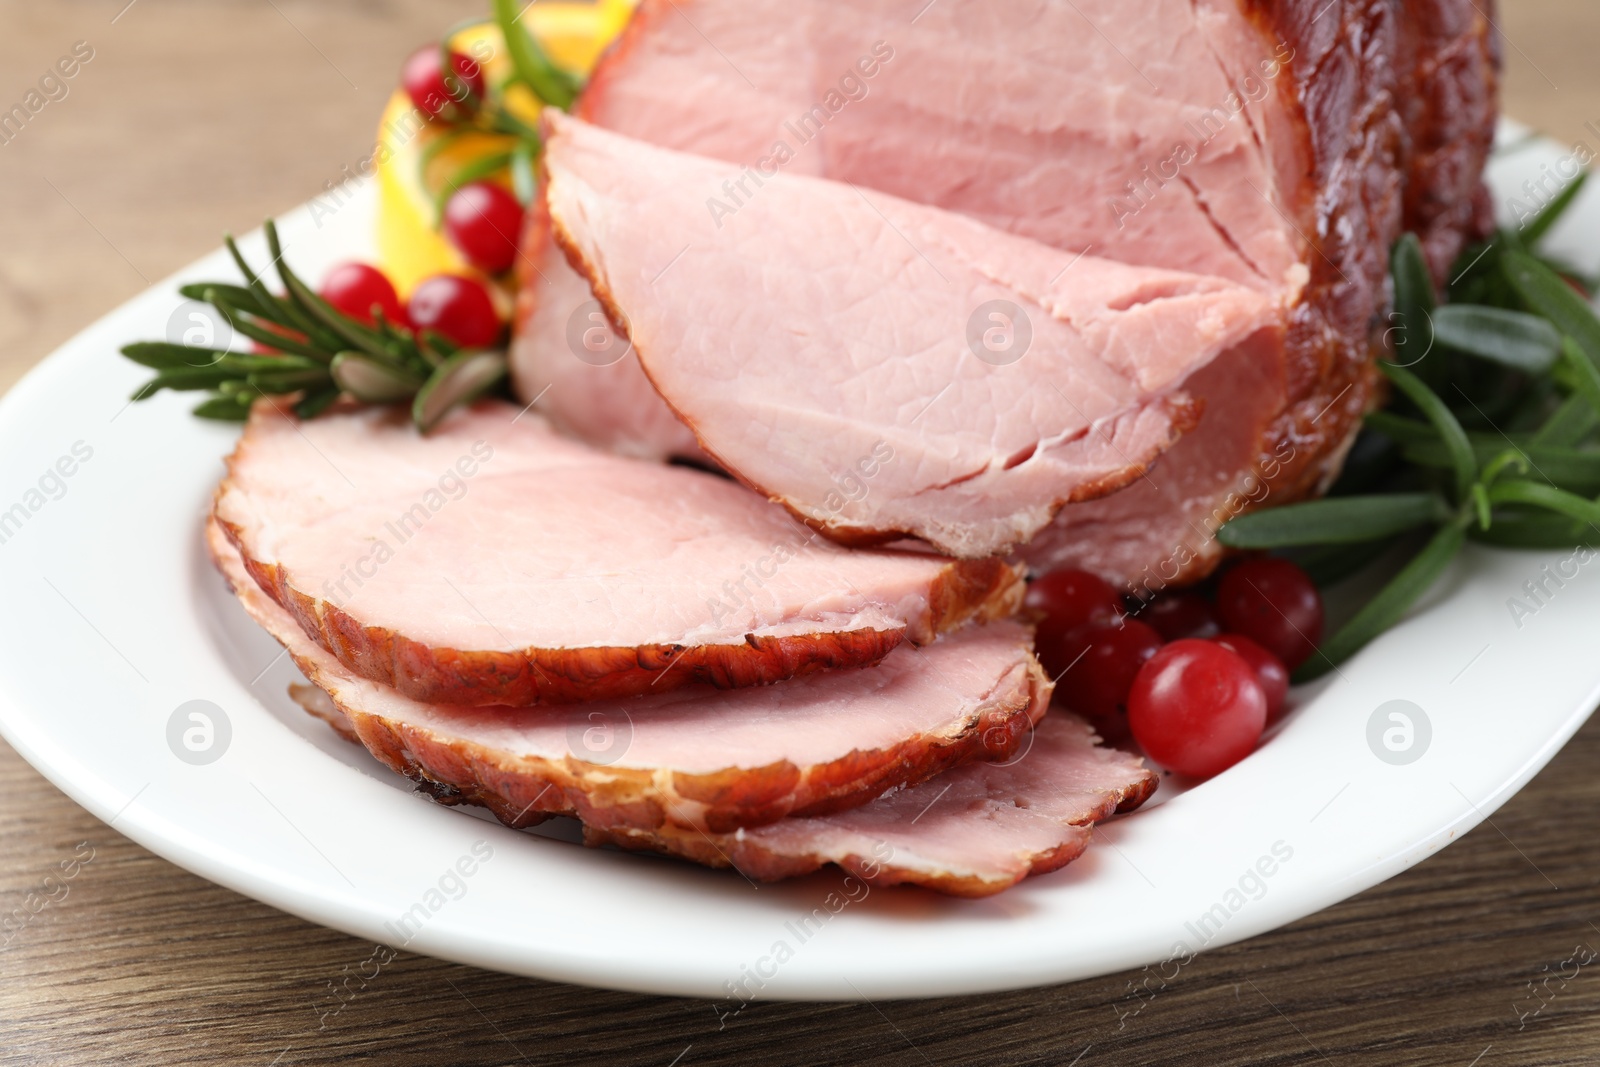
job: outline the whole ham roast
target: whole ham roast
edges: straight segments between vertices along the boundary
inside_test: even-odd
[[[1488,7],[1468,0],[1150,0],[1133,19],[1113,0],[1050,0],[1000,5],[974,0],[821,0],[790,6],[735,0],[645,0],[623,37],[603,59],[575,112],[586,120],[636,139],[729,162],[724,184],[704,196],[705,219],[728,226],[761,203],[774,176],[814,175],[941,208],[1069,253],[1224,278],[1268,296],[1280,307],[1277,324],[1198,364],[1181,390],[1202,403],[1198,424],[1149,472],[1102,499],[1069,503],[1021,554],[1036,566],[1080,565],[1146,590],[1205,575],[1218,561],[1212,531],[1247,505],[1293,500],[1329,482],[1373,397],[1371,354],[1385,327],[1387,250],[1404,229],[1420,235],[1437,276],[1490,217],[1480,174],[1493,136],[1498,53]],[[697,442],[652,388],[622,338],[597,359],[577,341],[596,318],[595,297],[567,265],[546,216],[536,213],[529,230],[513,366],[519,389],[565,430],[633,456],[701,455]],[[753,454],[715,457],[743,476]],[[763,276],[753,268],[745,283],[752,299],[763,297]]]

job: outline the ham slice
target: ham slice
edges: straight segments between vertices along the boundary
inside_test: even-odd
[[[852,544],[916,536],[957,557],[976,558],[1006,551],[1044,527],[1064,503],[1103,495],[1139,476],[1195,419],[1198,410],[1175,387],[1219,353],[1276,321],[1281,311],[1269,296],[1229,281],[1077,257],[944,211],[828,181],[782,174],[770,178],[735,212],[707,211],[708,198],[740,175],[735,167],[616,135],[552,110],[546,116],[546,205],[555,238],[626,333],[652,382],[718,462],[828,536]],[[840,492],[841,476],[867,480],[866,491],[853,498]]]
[[[1048,704],[1051,686],[1032,656],[1029,630],[1011,621],[971,628],[920,650],[903,645],[873,669],[819,674],[780,685],[725,692],[703,687],[548,710],[430,705],[353,673],[305,635],[292,617],[253,582],[229,539],[213,523],[207,536],[212,555],[249,614],[283,644],[319,692],[299,695],[303,705],[361,743],[389,767],[423,783],[440,801],[483,804],[509,826],[528,826],[552,814],[573,814],[595,830],[680,830],[698,836],[771,822],[787,815],[840,811],[977,757],[1003,759],[1015,754]]]
[[[1002,617],[1014,611],[1022,590],[1015,570],[998,562],[957,563],[918,551],[840,549],[793,522],[782,510],[726,479],[688,469],[617,458],[560,437],[534,415],[495,401],[455,414],[428,437],[418,435],[403,412],[375,409],[335,412],[301,424],[265,400],[257,405],[230,462],[213,511],[257,583],[296,618],[303,631],[352,671],[424,702],[523,705],[633,696],[699,683],[730,687],[764,684],[825,669],[875,664],[904,640],[919,645],[974,618]]]
[[[750,878],[769,881],[805,874],[832,863],[876,886],[913,884],[956,896],[978,897],[996,894],[1028,876],[1058,869],[1079,856],[1089,844],[1093,823],[1137,807],[1155,791],[1159,780],[1136,756],[1100,747],[1089,725],[1072,716],[1052,712],[1034,729],[1027,752],[1006,763],[971,762],[929,781],[889,794],[861,807],[827,816],[795,817],[733,833],[698,835],[670,828],[653,831],[626,829],[586,830],[586,841],[676,854],[715,867],[735,867]]]
[[[1497,117],[1498,40],[1488,0],[1149,0],[1132,19],[1116,0],[1051,0],[1012,6],[973,0],[821,0],[798,7],[754,0],[644,0],[623,37],[601,61],[576,109],[580,117],[629,136],[733,163],[739,173],[716,201],[739,210],[772,172],[829,177],[964,214],[1070,252],[1227,277],[1285,297],[1282,330],[1228,352],[1181,386],[1206,406],[1198,429],[1180,439],[1151,474],[1111,497],[1068,505],[1026,555],[1035,566],[1080,565],[1143,587],[1202,578],[1220,558],[1212,532],[1225,519],[1268,498],[1281,504],[1317,491],[1334,476],[1373,391],[1370,357],[1386,323],[1386,253],[1401,231],[1420,233],[1436,277],[1493,218],[1481,177]],[[598,391],[559,385],[540,404],[579,434],[631,433],[634,454],[673,456],[685,445],[630,355],[603,370],[620,402],[597,407]],[[546,302],[534,275],[523,278],[513,370],[524,397],[590,373],[567,350],[537,343],[544,317],[570,315],[570,283]],[[562,273],[559,258],[534,224],[526,248],[548,277]]]

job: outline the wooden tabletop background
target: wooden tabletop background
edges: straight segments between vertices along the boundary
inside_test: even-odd
[[[1125,1024],[1132,973],[1021,993],[936,1001],[813,1005],[757,1004],[722,1031],[708,1003],[585,989],[504,976],[405,953],[323,1030],[316,1009],[330,981],[367,958],[372,947],[205,882],[134,845],[75,805],[0,743],[0,914],[12,911],[64,860],[94,852],[62,897],[0,949],[0,1064],[628,1064],[688,1067],[705,1064],[1363,1064],[1489,1067],[1600,1062],[1600,969],[1529,992],[1579,951],[1600,945],[1600,775],[1600,720],[1594,721],[1500,813],[1442,853],[1376,889],[1269,935],[1204,955]],[[14,142],[0,147],[0,391],[80,328],[236,232],[306,200],[367,151],[372,128],[405,53],[459,18],[482,12],[483,0],[0,0],[0,105],[8,106],[78,40],[94,48],[93,59]],[[1596,140],[1583,123],[1600,118],[1600,5],[1591,0],[1507,0],[1508,111],[1567,141]]]

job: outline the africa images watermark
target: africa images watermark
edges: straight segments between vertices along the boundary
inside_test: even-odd
[[[755,595],[777,576],[779,570],[817,537],[816,533],[807,534],[797,526],[791,540],[775,542],[768,553],[741,566],[739,579],[725,581],[720,591],[707,599],[707,608],[711,613],[713,625],[720,626],[733,614],[752,605]],[[873,448],[844,470],[830,473],[831,489],[823,496],[821,521],[828,522],[838,517],[848,505],[862,501],[869,495],[871,480],[896,458],[895,449],[885,440],[881,439],[874,443]]]
[[[1294,463],[1297,453],[1292,443],[1285,440],[1276,447],[1273,454],[1259,461],[1211,511],[1205,522],[1192,518],[1189,525],[1199,534],[1198,543],[1188,540],[1181,541],[1161,560],[1144,568],[1140,575],[1128,582],[1127,591],[1139,598],[1147,601],[1179,579],[1190,565],[1215,539],[1215,531],[1250,508],[1261,506],[1272,493],[1272,484],[1285,467]]]
[[[872,891],[871,882],[894,857],[894,849],[886,840],[875,840],[869,857],[858,857],[855,872],[845,876],[839,889],[828,892],[817,907],[782,924],[784,935],[775,940],[767,952],[749,963],[741,964],[738,977],[723,982],[728,999],[712,1002],[719,1021],[719,1029],[725,1029],[729,1020],[741,1013],[778,974],[783,965],[795,957],[798,950],[823,930],[832,918],[869,897]]]
[[[370,536],[368,549],[352,562],[341,565],[339,577],[325,580],[323,587],[324,598],[336,607],[342,607],[397,554],[398,550],[420,533],[429,520],[452,502],[461,500],[468,493],[470,481],[495,455],[493,446],[481,439],[472,444],[470,451],[441,473],[434,486],[427,489],[416,503],[385,522],[383,532]]]
[[[1518,1031],[1524,1029],[1530,1019],[1535,1018],[1566,989],[1567,985],[1580,975],[1583,969],[1593,963],[1600,955],[1586,942],[1578,944],[1567,959],[1558,964],[1555,972],[1551,974],[1551,966],[1547,964],[1542,968],[1543,976],[1537,985],[1530,979],[1526,984],[1528,996],[1513,1002],[1512,1006],[1519,1022]],[[1554,979],[1559,987],[1553,990],[1549,987]]]
[[[1520,590],[1523,595],[1508,597],[1505,604],[1518,631],[1524,627],[1528,618],[1535,616],[1552,602],[1567,583],[1577,578],[1581,569],[1596,558],[1597,550],[1589,546],[1579,546],[1553,565],[1549,564],[1542,566],[1537,576],[1524,582]]]
[[[28,88],[20,102],[0,112],[0,146],[9,145],[51,103],[65,100],[70,92],[70,81],[80,73],[82,68],[95,58],[95,49],[85,39],[72,44],[70,53],[62,56],[37,79],[36,87]]]
[[[1264,854],[1242,872],[1238,878],[1209,909],[1183,925],[1188,938],[1177,939],[1167,958],[1157,964],[1144,967],[1139,982],[1130,979],[1127,984],[1128,990],[1120,1005],[1112,1005],[1119,1018],[1119,1031],[1127,1027],[1127,1020],[1136,1016],[1177,978],[1184,967],[1193,962],[1199,951],[1218,938],[1227,924],[1250,904],[1262,900],[1269,892],[1269,881],[1295,856],[1293,847],[1281,839],[1271,845],[1268,854]],[[1131,1002],[1137,1005],[1130,1010],[1124,1010]]]
[[[1251,103],[1259,103],[1269,95],[1272,83],[1296,56],[1296,50],[1286,42],[1280,42],[1275,53],[1257,64],[1261,76],[1247,75],[1239,85],[1232,85],[1222,104],[1207,111],[1196,120],[1187,120],[1183,126],[1193,139],[1179,141],[1165,158],[1152,165],[1146,162],[1140,169],[1140,179],[1126,182],[1126,196],[1108,198],[1108,206],[1120,230],[1126,228],[1127,220],[1137,215],[1154,200],[1167,185],[1181,178],[1183,170],[1198,161],[1202,151],[1234,122]]]
[[[7,947],[34,918],[52,906],[64,903],[70,892],[70,884],[95,857],[96,851],[88,841],[76,845],[71,856],[58,862],[56,870],[45,876],[37,887],[29,891],[19,904],[0,916],[0,949]]]
[[[68,482],[94,455],[94,449],[83,440],[78,440],[71,445],[69,450],[41,473],[34,485],[25,491],[17,501],[0,512],[0,545],[6,544],[16,536],[30,519],[50,503],[63,499],[69,490]]]
[[[1515,218],[1519,230],[1534,220],[1576,180],[1580,177],[1597,157],[1595,151],[1585,142],[1579,141],[1553,165],[1542,163],[1538,177],[1524,180],[1520,187],[1521,196],[1510,196],[1504,206]],[[1593,120],[1585,123],[1585,128],[1600,136],[1600,126]]]
[[[786,137],[775,140],[767,155],[751,166],[745,166],[736,178],[725,180],[722,187],[723,197],[711,196],[705,202],[711,218],[719,230],[725,218],[734,214],[750,200],[761,187],[797,157],[798,150],[811,144],[837,116],[851,104],[865,100],[870,93],[870,82],[894,57],[895,51],[887,42],[880,40],[874,43],[869,53],[860,57],[823,96],[820,103],[783,123],[783,130],[795,139],[793,145]]]

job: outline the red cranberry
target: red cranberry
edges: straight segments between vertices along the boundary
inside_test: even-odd
[[[431,330],[463,347],[484,347],[494,345],[500,338],[502,327],[492,299],[484,285],[473,279],[451,274],[439,274],[426,279],[413,291],[408,306],[409,319],[417,330]]]
[[[1193,592],[1169,592],[1159,594],[1132,613],[1135,617],[1153,627],[1169,642],[1187,638],[1210,638],[1220,631],[1210,602]]]
[[[1039,647],[1057,643],[1070,631],[1089,622],[1113,620],[1122,613],[1122,601],[1111,585],[1097,575],[1077,569],[1064,569],[1047,573],[1037,578],[1028,585],[1024,606],[1026,612],[1038,619],[1037,628]]]
[[[510,268],[516,259],[524,217],[524,208],[509,191],[497,184],[479,181],[464,185],[450,197],[444,212],[443,225],[445,234],[473,266],[490,274],[498,274]]]
[[[1214,639],[1216,643],[1233,651],[1248,663],[1255,672],[1267,701],[1268,722],[1275,720],[1285,710],[1290,682],[1289,671],[1281,661],[1255,641],[1238,634],[1224,634]]]
[[[1245,561],[1226,573],[1218,584],[1217,613],[1225,629],[1251,638],[1278,658],[1292,671],[1312,655],[1322,638],[1324,621],[1323,605],[1315,585],[1303,570],[1286,559],[1263,558]]]
[[[1128,695],[1128,719],[1134,737],[1153,760],[1177,772],[1198,777],[1211,777],[1240,761],[1256,747],[1267,720],[1267,700],[1252,668],[1239,654],[1214,642],[1184,639],[1164,647],[1139,670]]]
[[[1057,681],[1056,696],[1068,709],[1088,716],[1105,719],[1116,717],[1124,710],[1130,688],[1141,667],[1162,647],[1161,637],[1153,628],[1135,620],[1091,622],[1068,633],[1041,662]]]
[[[406,59],[402,69],[402,85],[413,103],[428,115],[455,122],[470,118],[478,109],[485,93],[485,82],[482,68],[475,60],[452,50],[448,52],[449,70],[445,68],[443,52],[438,44],[431,44],[419,49]]]
[[[383,272],[367,264],[356,262],[348,262],[331,269],[321,284],[319,295],[337,310],[352,318],[369,325],[374,323],[373,307],[379,308],[390,323],[405,325],[406,319],[400,300],[392,283]]]

